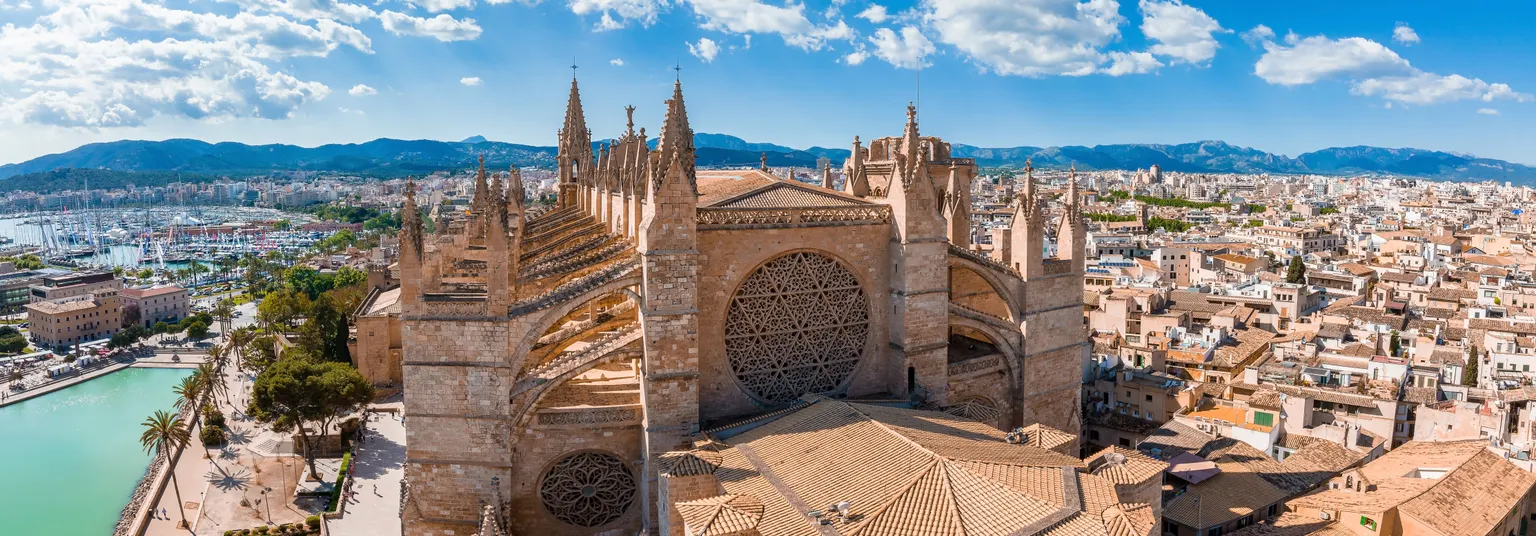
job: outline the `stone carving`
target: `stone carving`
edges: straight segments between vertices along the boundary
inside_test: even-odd
[[[636,494],[636,482],[628,467],[617,457],[606,453],[589,451],[572,454],[563,458],[547,471],[539,486],[539,495],[544,506],[555,518],[572,525],[591,528],[604,525],[621,518],[634,502]]]
[[[509,312],[510,316],[517,316],[544,309],[621,278],[640,268],[638,255],[608,266],[586,275],[567,282],[554,289],[513,306]]]
[[[639,421],[639,416],[637,410],[633,408],[615,408],[595,410],[562,412],[547,412],[538,414],[538,421],[540,425],[566,425],[599,424],[630,423]]]
[[[949,365],[947,373],[951,376],[957,376],[997,367],[1001,365],[1001,357],[996,355],[963,361]]]
[[[699,209],[695,222],[702,229],[748,228],[766,226],[814,226],[889,223],[891,215],[889,207],[881,205],[847,207],[792,209]]]
[[[796,252],[769,261],[747,277],[731,301],[726,320],[726,353],[731,367],[742,386],[752,395],[771,404],[787,403],[804,394],[834,391],[850,377],[863,353],[869,328],[869,315],[867,299],[856,278],[838,262],[828,257],[808,252]]]

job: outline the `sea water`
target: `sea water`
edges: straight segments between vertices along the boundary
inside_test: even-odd
[[[129,368],[0,408],[0,534],[110,536],[121,512],[151,459],[139,442],[144,420],[156,410],[173,411],[173,386],[193,371],[186,369]]]

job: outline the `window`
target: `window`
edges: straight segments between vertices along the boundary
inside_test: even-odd
[[[1153,401],[1153,399],[1152,395],[1148,394],[1145,398],[1147,402],[1149,402]]]
[[[1096,430],[1089,430],[1089,436],[1090,440],[1094,440],[1095,441],[1100,439],[1100,433]]]
[[[1278,505],[1273,504],[1268,507],[1267,511],[1267,515],[1271,517],[1278,515]]]
[[[1254,414],[1254,424],[1265,426],[1274,426],[1274,417],[1273,413],[1256,411]]]
[[[1119,445],[1123,447],[1131,447],[1131,442],[1126,438],[1118,438]]]

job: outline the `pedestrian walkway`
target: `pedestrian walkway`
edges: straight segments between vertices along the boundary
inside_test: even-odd
[[[366,435],[352,462],[353,470],[352,496],[345,504],[345,516],[328,522],[329,533],[336,536],[399,536],[401,532],[399,513],[400,505],[400,487],[403,476],[403,465],[406,455],[406,431],[399,413],[378,413],[370,412]]]

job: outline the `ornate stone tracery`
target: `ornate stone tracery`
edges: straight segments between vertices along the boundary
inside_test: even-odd
[[[637,488],[635,479],[627,466],[618,457],[602,452],[587,451],[571,454],[561,459],[545,473],[539,487],[539,494],[544,506],[554,517],[568,524],[584,527],[598,527],[612,522],[623,516],[634,502]]]
[[[761,266],[746,278],[731,301],[726,320],[726,352],[731,368],[746,391],[756,398],[772,404],[783,404],[807,393],[822,393],[835,390],[850,377],[863,353],[869,328],[868,300],[854,275],[834,259],[814,253],[796,252],[772,260]]]

